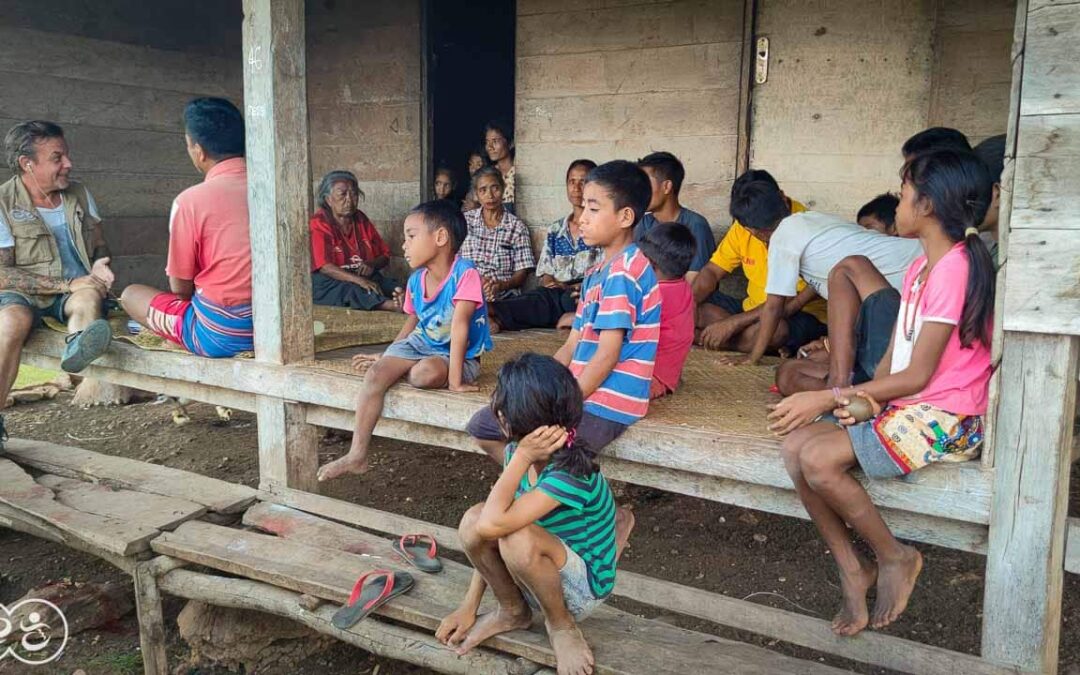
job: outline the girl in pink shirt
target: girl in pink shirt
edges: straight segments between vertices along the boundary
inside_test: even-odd
[[[924,254],[911,264],[904,279],[901,304],[891,344],[872,380],[857,387],[795,394],[777,404],[769,416],[771,430],[786,437],[783,448],[785,464],[799,496],[839,565],[843,604],[831,627],[839,635],[855,635],[868,625],[881,629],[903,613],[923,564],[919,551],[895,540],[866,491],[848,470],[859,467],[871,478],[901,477],[932,462],[969,460],[977,455],[982,442],[990,368],[991,315],[994,302],[994,265],[977,229],[992,200],[992,179],[985,164],[970,152],[945,149],[924,153],[910,160],[903,168],[901,198],[895,222],[899,236],[919,238]],[[875,415],[859,424],[848,408],[852,394],[868,399]],[[846,523],[873,547],[877,563],[864,559],[852,545]],[[876,583],[876,603],[871,617],[867,608],[866,593]],[[835,423],[815,420],[831,410]]]

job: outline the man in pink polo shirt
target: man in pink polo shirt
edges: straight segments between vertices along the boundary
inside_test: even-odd
[[[251,264],[243,119],[233,103],[219,98],[200,98],[189,102],[184,111],[187,151],[194,165],[205,177],[203,182],[185,190],[174,201],[170,216],[170,236],[167,269],[171,293],[142,285],[129,285],[120,297],[123,307],[131,317],[155,333],[185,347],[194,354],[211,357],[228,357],[254,348],[251,301]]]

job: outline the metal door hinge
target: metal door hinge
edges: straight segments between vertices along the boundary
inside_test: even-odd
[[[755,59],[755,84],[764,84],[767,80],[768,74],[769,52],[769,38],[765,37],[761,37],[756,40]]]

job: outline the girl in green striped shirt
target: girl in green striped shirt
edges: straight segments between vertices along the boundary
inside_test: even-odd
[[[504,470],[485,502],[467,510],[458,529],[462,544],[476,571],[461,606],[442,621],[435,635],[462,655],[496,634],[530,627],[533,609],[541,609],[560,673],[587,675],[593,672],[594,658],[575,621],[585,618],[608,597],[614,587],[616,563],[615,504],[607,483],[595,462],[595,452],[574,439],[582,417],[583,401],[580,386],[567,368],[550,357],[527,353],[508,361],[500,369],[491,407],[510,442],[504,452]],[[498,603],[498,609],[477,617],[480,600],[489,585]]]

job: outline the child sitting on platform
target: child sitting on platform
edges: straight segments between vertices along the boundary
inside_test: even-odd
[[[585,397],[585,413],[577,435],[597,453],[646,414],[660,328],[661,296],[652,265],[633,241],[635,228],[646,210],[651,194],[649,179],[641,169],[629,162],[619,160],[606,163],[589,172],[584,190],[584,207],[579,228],[585,244],[603,249],[602,262],[583,280],[572,330],[554,358],[571,369]],[[488,455],[500,463],[507,436],[489,408],[476,412],[466,429]]]
[[[862,206],[858,212],[856,220],[857,224],[869,230],[892,236],[896,234],[895,223],[895,215],[899,200],[893,193],[883,193]]]
[[[932,462],[966,461],[976,456],[981,445],[991,371],[990,350],[995,271],[978,229],[992,200],[992,180],[984,163],[972,153],[946,149],[919,154],[905,165],[896,225],[900,237],[918,237],[925,253],[912,262],[903,280],[900,305],[892,340],[872,380],[860,386],[798,393],[783,399],[769,415],[771,430],[786,437],[783,448],[785,464],[798,494],[840,568],[843,606],[831,625],[837,635],[855,635],[869,625],[879,629],[895,621],[905,609],[923,564],[919,551],[896,540],[862,486],[848,471],[859,466],[870,479],[901,477]],[[875,550],[876,564],[861,558],[849,539],[848,524]],[[859,424],[854,403],[868,403],[874,416]],[[865,593],[876,582],[876,602],[872,616],[868,615]],[[831,411],[840,426],[824,421],[810,423]]]
[[[445,199],[422,203],[413,209],[404,221],[404,257],[415,271],[409,278],[403,299],[403,311],[409,316],[397,337],[381,356],[357,355],[352,364],[359,370],[367,368],[357,407],[354,433],[348,455],[320,467],[318,481],[326,481],[347,473],[363,474],[368,470],[368,446],[374,428],[381,414],[386,391],[403,377],[416,388],[440,388],[446,386],[452,391],[476,391],[475,381],[480,369],[479,356],[493,347],[487,325],[481,278],[473,263],[456,255],[468,232],[464,217],[455,205]]]
[[[579,432],[583,411],[582,391],[570,370],[550,357],[526,352],[501,366],[489,409],[510,442],[506,445],[502,472],[485,502],[474,506],[465,513],[459,527],[459,538],[476,571],[460,607],[441,621],[435,636],[462,655],[497,634],[530,627],[533,609],[543,612],[549,640],[556,656],[559,674],[581,675],[593,672],[594,658],[577,625],[608,598],[615,584],[617,553],[614,500],[607,483],[595,461],[596,450],[583,441]],[[490,586],[499,606],[495,610],[476,618],[486,587]]]
[[[652,265],[657,277],[662,301],[659,335],[655,362],[649,395],[650,401],[674,393],[679,383],[684,365],[694,339],[695,304],[693,292],[685,277],[696,252],[696,238],[686,226],[676,222],[659,223],[638,241],[638,246]]]

